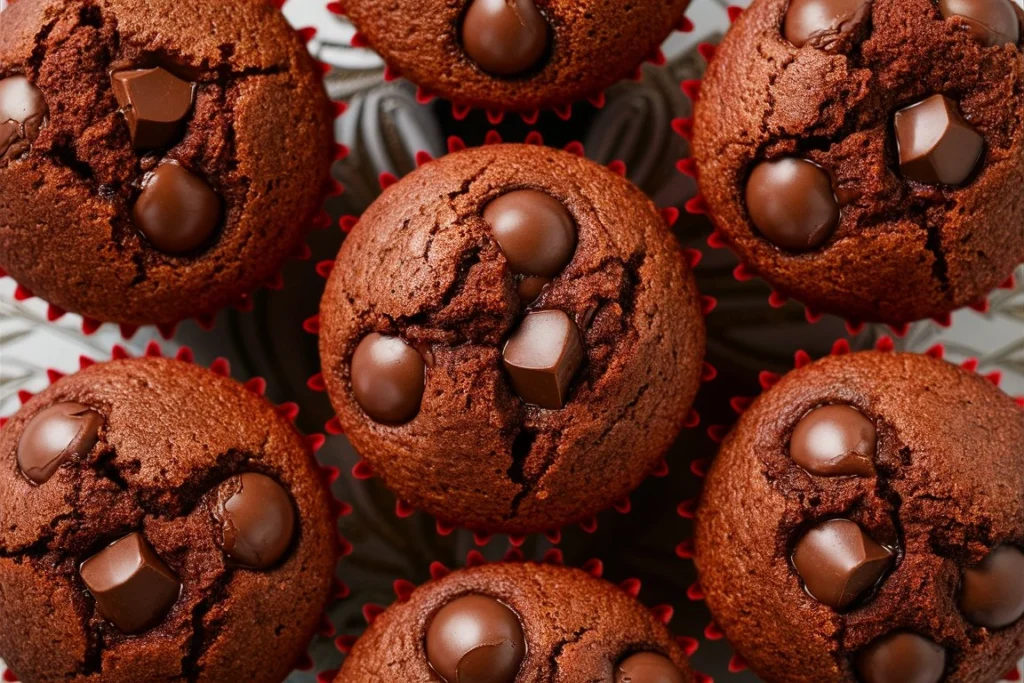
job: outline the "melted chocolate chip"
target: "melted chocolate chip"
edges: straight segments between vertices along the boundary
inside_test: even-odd
[[[142,190],[133,208],[132,215],[135,226],[155,248],[167,253],[178,254],[194,251],[205,244],[220,224],[223,210],[221,200],[205,180],[189,172],[176,163],[164,163],[148,174],[143,182]]]
[[[922,183],[957,186],[968,180],[981,160],[984,152],[984,138],[961,116],[957,103],[942,95],[935,95],[897,113],[895,119],[896,136],[899,149],[900,168],[904,176]]]
[[[526,653],[525,637],[519,618],[511,609],[493,598],[480,595],[467,595],[453,601],[438,611],[430,623],[426,638],[427,657],[431,667],[447,683],[513,683]]]
[[[6,163],[19,157],[26,152],[35,140],[46,121],[49,109],[42,92],[23,76],[13,76],[0,80],[0,163]]]
[[[26,478],[35,485],[40,485],[49,480],[61,465],[73,458],[83,459],[97,442],[99,430],[104,423],[103,416],[84,405],[73,402],[64,402],[53,405],[39,413],[28,422],[18,442],[16,457],[19,467]]]
[[[534,190],[518,190],[506,194],[490,202],[485,208],[483,214],[484,220],[490,225],[492,234],[505,256],[512,271],[520,275],[552,277],[558,274],[570,261],[575,251],[577,242],[576,228],[573,219],[563,204],[546,193]]]
[[[183,81],[161,67],[116,72],[111,75],[113,91],[128,124],[134,148],[140,150],[170,147],[180,139],[184,122],[192,108],[195,84]]]
[[[795,463],[811,474],[822,476],[873,476],[877,442],[876,426],[859,411],[851,407],[842,405],[830,405],[818,408],[807,414],[796,426],[790,443],[790,454]]]
[[[550,30],[548,24],[537,8],[533,0],[472,0],[464,18],[461,33],[462,44],[468,56],[485,71],[498,76],[514,76],[530,70],[541,60],[547,50]]]
[[[401,424],[411,420],[418,414],[425,386],[425,364],[422,354],[399,338],[373,333],[366,336],[357,346],[351,362],[351,379],[353,394],[357,402],[371,419],[384,424]]]
[[[840,210],[829,174],[824,169],[809,161],[793,158],[785,158],[780,160],[761,162],[753,171],[746,187],[746,203],[751,220],[764,237],[777,246],[791,251],[807,251],[822,245],[832,234],[839,224]]]
[[[615,669],[615,683],[685,683],[686,680],[677,666],[667,657],[660,654],[648,652],[641,652],[628,657],[617,665]]]
[[[1011,0],[939,0],[939,6],[942,14],[946,19],[956,17],[965,23],[970,36],[981,45],[987,47],[1017,44],[1021,38],[1021,23],[1018,11]]]
[[[784,23],[784,34],[787,40],[796,47],[810,46],[826,51],[832,51],[845,37],[858,29],[870,18],[871,8],[871,0],[791,0]]]
[[[991,552],[978,566],[966,569],[964,573],[959,605],[967,620],[976,625],[992,629],[1004,628],[1018,621],[1024,614],[1024,552],[1014,546],[1000,546]]]
[[[555,410],[563,408],[567,400],[571,380],[583,362],[584,356],[582,340],[578,327],[568,315],[558,310],[547,310],[528,314],[518,329],[508,341],[503,349],[503,361],[515,390],[524,401],[548,409]]]
[[[914,633],[901,632],[883,637],[872,643],[856,656],[855,667],[865,683],[938,683],[944,674],[946,662],[946,651],[932,641]]]
[[[837,610],[847,607],[866,591],[878,583],[894,560],[893,553],[873,540],[853,521],[842,519],[831,519],[809,530],[798,542],[793,557],[793,563],[807,590],[815,599]]]
[[[221,486],[213,514],[222,527],[219,541],[227,557],[242,566],[257,569],[266,569],[277,563],[288,550],[295,532],[295,513],[291,497],[278,482],[267,476],[255,473],[245,473],[231,478]]]

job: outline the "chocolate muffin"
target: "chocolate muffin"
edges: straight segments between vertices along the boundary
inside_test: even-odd
[[[524,533],[547,530],[588,517],[625,496],[652,471],[680,431],[700,382],[705,329],[695,283],[680,249],[651,202],[633,184],[592,162],[555,149],[524,145],[496,145],[462,151],[427,164],[388,189],[365,213],[343,245],[320,307],[320,348],[325,384],[350,442],[400,498],[448,522],[492,532]]]
[[[20,0],[4,12],[0,45],[0,268],[53,305],[103,321],[131,324],[170,323],[228,305],[272,277],[302,240],[306,227],[319,211],[333,153],[330,106],[310,56],[280,13],[265,1],[183,3],[172,0]]]
[[[463,105],[497,110],[527,111],[569,104],[600,92],[629,75],[646,59],[654,54],[673,29],[681,25],[689,0],[645,0],[623,4],[620,0],[458,0],[454,2],[408,0],[347,0],[344,4],[347,15],[389,64],[422,88]]]
[[[874,683],[989,683],[997,680],[1024,654],[1024,411],[984,378],[930,356],[866,352],[827,358],[791,373],[753,403],[724,443],[711,468],[697,515],[696,561],[709,608],[733,645],[759,676],[773,683],[849,682]]]
[[[577,569],[528,563],[507,563],[462,570],[418,588],[408,600],[395,605],[375,619],[346,660],[334,683],[375,683],[379,681],[401,681],[411,683],[539,683],[543,681],[605,681],[617,683],[693,683],[686,656],[669,632],[648,610],[620,589]]]
[[[1024,65],[1020,10],[1009,0],[756,0],[731,29],[712,60],[697,103],[694,145],[701,187],[721,233],[748,266],[784,295],[798,299],[814,311],[834,313],[853,320],[898,324],[947,314],[982,297],[1005,280],[1024,257],[1024,205],[1019,189],[1024,181]]]
[[[283,681],[306,647],[320,621],[333,580],[337,545],[328,494],[317,466],[299,434],[267,401],[232,381],[189,363],[162,359],[136,359],[96,365],[61,380],[28,402],[0,432],[0,624],[0,656],[25,683],[101,680],[107,683],[182,681]]]

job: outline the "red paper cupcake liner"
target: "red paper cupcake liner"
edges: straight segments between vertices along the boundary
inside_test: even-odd
[[[360,460],[352,469],[351,475],[357,480],[367,480],[374,477],[373,467],[365,460]],[[408,518],[416,512],[415,508],[405,501],[396,500],[395,513],[399,518]],[[326,386],[322,371],[311,377],[306,384],[314,392],[326,392]],[[318,313],[304,321],[303,328],[309,334],[320,335],[320,317]],[[316,272],[325,280],[335,268],[335,260],[325,260],[315,264]],[[680,217],[680,211],[672,206],[659,211],[670,229]],[[695,407],[691,409],[684,423],[684,429],[691,431],[701,425],[701,418]],[[345,432],[336,414],[325,425],[325,432],[330,435],[341,435]],[[684,254],[690,268],[696,268],[702,259],[701,251],[683,248]],[[340,218],[339,226],[346,235],[353,229],[359,220],[358,216],[347,215]],[[718,370],[705,361],[702,368],[701,383],[711,382],[718,376]],[[466,149],[467,145],[460,137],[452,136],[447,141],[448,154]],[[628,495],[609,507],[620,514],[628,514],[631,508],[631,502]],[[709,296],[701,296],[702,312],[705,317],[717,307],[717,300]],[[438,520],[435,525],[437,533],[442,536],[448,536],[459,527]],[[534,145],[544,145],[543,137],[539,131],[530,131],[521,142]],[[598,527],[598,519],[596,515],[579,523],[579,527],[588,533],[594,533]],[[389,173],[383,173],[378,177],[382,191],[398,181],[397,177]],[[666,477],[670,471],[667,461],[662,460],[650,474],[654,477]],[[498,131],[492,130],[486,134],[484,145],[501,144],[504,140]],[[627,169],[623,161],[612,161],[607,167],[616,174],[625,177]],[[553,529],[542,534],[555,545],[561,542],[562,529]],[[578,156],[584,156],[584,148],[581,142],[572,142],[563,149]],[[482,547],[489,543],[494,534],[474,532],[475,543]],[[417,167],[424,165],[432,160],[431,154],[420,150],[415,156]],[[510,535],[509,540],[513,547],[520,547],[528,535]]]
[[[700,496],[684,500],[678,505],[677,514],[685,520],[695,520]],[[729,401],[729,407],[737,419],[751,406],[757,397],[745,396],[734,396]],[[694,541],[692,537],[679,542],[675,550],[677,557],[692,564],[695,554]],[[717,444],[721,444],[732,428],[733,424],[717,424],[708,426],[706,435]],[[766,370],[759,372],[758,381],[763,393],[774,387],[783,378],[780,374]],[[713,618],[703,630],[703,638],[712,642],[725,640],[725,634]],[[703,481],[709,470],[713,457],[692,461],[691,472]],[[874,345],[874,350],[889,353],[897,352],[895,342],[892,336],[881,336]],[[845,339],[840,339],[833,343],[829,356],[839,356],[853,353],[849,341]],[[686,594],[691,602],[703,602],[705,596],[698,579],[686,589]],[[734,651],[729,660],[728,669],[732,674],[746,671],[747,665],[742,657]],[[815,361],[805,350],[797,350],[794,355],[793,370],[800,369]],[[945,359],[945,346],[936,343],[922,354],[941,360]],[[1023,661],[1017,668],[1003,675],[1002,681],[1022,681]],[[967,371],[976,372],[980,364],[978,358],[969,358],[958,364]],[[997,370],[980,375],[999,388],[1003,374]],[[1015,402],[1024,409],[1024,397],[1016,397]]]
[[[397,604],[407,602],[417,587],[416,583],[400,577],[392,582]],[[648,607],[657,621],[668,627],[675,616],[675,608],[667,603]],[[606,579],[604,562],[597,557],[582,564],[578,568],[599,579]],[[637,578],[628,578],[617,583],[618,587],[637,601],[642,589],[642,581]],[[368,626],[388,608],[371,602],[362,606],[362,615]],[[687,656],[692,657],[699,647],[698,637],[679,635],[676,640]],[[437,581],[450,575],[454,570],[436,560],[429,567],[430,580]],[[490,563],[479,550],[470,550],[467,555],[463,569],[482,566]],[[335,639],[335,646],[342,655],[347,656],[359,638],[355,636],[340,636]],[[565,565],[562,551],[557,548],[550,548],[539,561],[544,564]],[[522,551],[513,546],[499,562],[522,562],[526,560]],[[318,672],[317,683],[332,683],[341,669],[327,669]],[[694,683],[714,683],[710,676],[694,671]]]
[[[318,460],[318,465],[328,490],[331,494],[330,509],[337,530],[340,519],[352,513],[352,506],[337,497],[335,484],[340,476],[340,470],[335,466],[324,464]],[[328,613],[334,603],[349,596],[351,589],[335,576],[329,601],[325,608],[315,635],[325,638],[333,637],[336,631]],[[194,363],[194,352],[188,347],[181,346],[174,355],[166,355],[156,341],[150,341],[140,357],[173,358],[183,362]],[[102,362],[134,358],[124,346],[114,345],[109,359],[99,361],[84,355],[79,356],[79,370]],[[294,425],[300,407],[292,401],[273,405],[276,412]],[[265,398],[267,383],[265,379],[257,376],[240,383],[249,391]],[[230,365],[227,359],[219,356],[207,368],[218,376],[230,378]],[[315,456],[327,440],[320,432],[303,436],[305,444]],[[353,551],[351,543],[339,532],[336,539],[339,563]],[[316,667],[308,650],[302,654],[294,665],[294,671],[311,671]],[[46,373],[50,386],[68,374],[49,368]],[[18,683],[15,673],[7,668],[0,679],[9,683]],[[17,395],[22,406],[36,394],[22,389]],[[0,430],[8,423],[9,417],[0,417]]]
[[[685,204],[685,210],[691,215],[708,217],[715,229],[707,239],[707,245],[713,249],[725,249],[733,252],[740,261],[732,273],[736,281],[742,283],[755,279],[763,279],[747,265],[727,240],[719,227],[706,199],[700,192],[699,174],[697,162],[692,155],[679,160],[676,167],[678,171],[698,181],[698,194]],[[694,130],[694,117],[673,119],[672,127],[676,134],[691,144]],[[694,105],[699,100],[702,80],[686,80],[679,85]],[[765,281],[771,290],[767,301],[772,308],[781,308],[789,302],[791,298],[774,289],[771,284]],[[986,314],[990,309],[990,295],[986,294],[965,307]],[[703,42],[698,47],[698,51],[708,64],[713,59],[718,45]],[[849,335],[857,335],[865,329],[865,321],[846,319],[846,327]],[[804,307],[806,320],[813,324],[820,321],[824,314],[798,301]],[[908,333],[911,322],[898,325],[887,325],[892,335],[901,338]],[[931,319],[939,327],[949,328],[953,310],[943,315]],[[730,22],[735,23],[745,10],[741,7],[729,6],[728,13]],[[1017,284],[1011,270],[1011,275],[996,289],[1014,289]]]
[[[541,111],[552,111],[560,120],[567,121],[572,118],[574,107],[572,103],[546,109],[533,109],[526,111],[514,111],[498,109],[481,109],[453,102],[450,102],[452,117],[457,121],[463,121],[473,112],[482,111],[492,126],[500,125],[507,115],[518,115],[526,125],[531,126],[537,124]],[[655,52],[647,57],[626,80],[638,81],[642,79],[642,68],[645,63],[660,67],[666,65],[666,58],[659,47]],[[424,106],[441,97],[420,86],[416,85],[416,101]],[[584,98],[579,102],[586,102],[598,109],[603,108],[606,102],[606,91],[600,91]],[[356,31],[349,42],[353,48],[373,48],[366,34]],[[401,73],[393,66],[385,64],[384,80],[389,82],[402,78]],[[674,31],[688,34],[694,30],[694,23],[684,16]],[[346,14],[343,2],[333,1],[327,3],[327,9],[335,15],[342,16]]]
[[[310,223],[307,235],[287,260],[298,261],[308,261],[312,253],[307,241],[309,231],[329,227],[332,219],[323,207],[327,199],[340,195],[343,191],[341,184],[331,177],[326,182],[319,202],[320,212]],[[14,300],[21,301],[38,298],[47,304],[46,317],[49,322],[57,322],[69,312],[38,297],[27,287],[19,283],[0,267],[0,278],[10,278],[16,285]],[[244,313],[253,309],[252,291],[242,295],[234,302],[221,309],[197,315],[193,318],[200,328],[209,331],[214,327],[217,314],[225,308],[233,308]],[[82,314],[80,330],[86,336],[94,335],[105,322]],[[283,263],[276,274],[257,287],[271,291],[280,291],[284,286]],[[154,325],[163,339],[169,340],[175,335],[178,325],[186,320]],[[121,336],[129,341],[143,325],[109,323],[118,325]],[[307,45],[317,33],[314,27],[295,28],[296,35]],[[348,154],[347,148],[335,142],[334,162],[343,160]],[[328,65],[314,59],[315,68],[322,81],[330,69]],[[335,119],[341,116],[347,108],[344,102],[331,102]],[[290,0],[269,0],[270,4],[280,11]],[[9,5],[17,0],[8,0]]]

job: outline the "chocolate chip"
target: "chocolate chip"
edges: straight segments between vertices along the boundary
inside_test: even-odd
[[[939,0],[939,5],[942,15],[946,18],[958,17],[964,22],[972,38],[984,47],[1000,46],[1008,44],[1015,45],[1021,40],[1021,24],[1017,9],[1011,0]]]
[[[667,657],[660,654],[648,652],[643,652],[632,655],[621,662],[616,666],[615,677],[615,683],[685,683],[686,680],[677,666]]]
[[[485,71],[500,76],[514,76],[529,70],[539,62],[546,52],[549,40],[549,26],[532,0],[472,0],[464,19],[461,32],[462,43],[467,55]]]
[[[41,91],[23,76],[11,76],[0,81],[0,162],[8,162],[24,154],[37,137],[45,122],[49,112],[48,106]]]
[[[221,222],[222,212],[222,202],[212,188],[201,178],[187,171],[176,163],[169,162],[159,166],[145,177],[140,194],[133,208],[132,216],[136,227],[154,247],[166,253],[179,254],[193,251],[205,244]]]
[[[539,276],[524,276],[519,282],[517,286],[517,294],[524,305],[528,305],[537,299],[540,295],[543,289],[551,282],[550,278]]]
[[[827,240],[839,224],[840,210],[829,174],[823,169],[810,161],[794,158],[784,158],[779,160],[762,162],[753,171],[746,187],[746,201],[751,220],[764,237],[777,246],[794,251],[804,251],[816,248]]]
[[[521,398],[528,403],[552,410],[563,408],[566,402],[570,383],[583,361],[583,347],[579,329],[569,316],[558,309],[529,313],[505,346],[503,352],[504,365],[510,376],[514,388]]]
[[[511,609],[495,599],[480,595],[467,595],[453,601],[440,609],[431,621],[426,638],[427,657],[431,667],[447,683],[513,683],[526,653],[525,637],[519,618]]]
[[[351,381],[354,398],[371,419],[386,424],[402,424],[414,418],[419,411],[425,385],[425,363],[420,353],[399,338],[373,333],[366,336],[357,346],[351,362]]]
[[[791,0],[784,22],[784,34],[787,40],[796,47],[802,47],[806,45],[826,51],[832,51],[845,37],[858,29],[870,17],[871,7],[871,0]]]
[[[111,74],[112,88],[128,124],[134,148],[140,150],[170,147],[180,139],[184,122],[192,108],[195,84],[182,80],[163,68],[158,67],[149,69],[118,71]]]
[[[815,409],[802,418],[795,428],[790,445],[790,455],[795,463],[811,474],[822,476],[841,476],[854,475],[868,477],[873,476],[877,442],[876,426],[856,409],[843,405],[829,405]]]
[[[230,479],[222,484],[218,492],[218,500],[213,511],[214,516],[221,526],[221,536],[218,540],[226,556],[241,566],[257,569],[266,569],[277,563],[288,550],[295,532],[295,514],[291,497],[278,482],[267,476],[255,473],[244,473]]]
[[[901,632],[885,636],[873,642],[856,657],[855,667],[865,683],[938,683],[944,674],[946,662],[946,653],[944,649],[929,639],[913,633]]]
[[[103,416],[84,405],[73,402],[62,402],[45,409],[31,419],[25,427],[17,446],[16,457],[20,469],[26,478],[35,485],[40,485],[48,481],[62,464],[73,458],[84,458],[97,442],[99,430],[104,423]]]
[[[136,634],[151,628],[165,616],[179,596],[181,585],[176,575],[158,556],[141,534],[136,532],[122,538],[82,563],[79,573],[95,601],[100,615],[126,634]]]
[[[484,220],[490,225],[492,234],[503,252],[513,272],[523,275],[551,277],[558,274],[570,261],[576,248],[577,236],[573,219],[563,204],[546,193],[534,190],[518,190],[506,194],[490,202],[485,208],[483,214]]]
[[[935,95],[923,101],[899,111],[894,119],[901,171],[905,177],[924,183],[956,186],[964,183],[972,174],[982,158],[984,150],[984,138],[961,116],[957,103],[942,95]]]
[[[1024,554],[1017,547],[1001,546],[993,550],[978,566],[964,570],[960,601],[960,607],[968,621],[976,625],[992,629],[1004,628],[1019,620],[1024,614]]]
[[[815,599],[837,610],[848,606],[867,590],[876,585],[893,562],[893,553],[873,540],[853,521],[842,519],[831,519],[808,531],[797,544],[793,557],[793,563],[807,590]]]

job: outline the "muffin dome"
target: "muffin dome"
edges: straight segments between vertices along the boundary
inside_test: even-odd
[[[185,362],[161,359],[137,359],[95,365],[63,379],[28,402],[0,432],[0,623],[0,656],[25,683],[58,683],[96,678],[109,683],[192,681],[247,681],[279,683],[303,653],[323,614],[334,575],[336,544],[329,497],[316,464],[299,434],[267,401],[230,380]]]
[[[320,307],[320,349],[326,386],[350,442],[399,497],[443,520],[481,530],[520,533],[547,530],[588,517],[630,493],[655,466],[680,431],[699,384],[704,346],[703,320],[692,274],[659,213],[638,188],[595,163],[558,150],[528,145],[497,145],[463,151],[429,163],[391,187],[369,208],[343,244]]]
[[[1024,655],[1024,411],[984,378],[928,356],[867,352],[825,359],[788,374],[745,412],[713,462],[697,515],[696,561],[709,608],[738,652],[764,680],[778,682],[958,683],[996,681]]]
[[[695,111],[694,149],[702,189],[720,231],[744,262],[782,294],[798,299],[814,311],[838,314],[852,320],[899,324],[943,315],[978,300],[1005,280],[1024,258],[1024,205],[1018,188],[1024,180],[1024,54],[1021,50],[1020,12],[1011,0],[958,1],[894,0],[816,2],[812,0],[756,0],[731,29],[710,64]]]
[[[319,211],[333,149],[329,105],[310,56],[280,13],[264,1],[182,3],[171,0],[111,0],[102,4],[77,0],[19,0],[4,11],[0,48],[0,267],[28,289],[60,308],[100,320],[128,324],[168,323],[218,310],[270,279],[301,241],[308,224]]]

